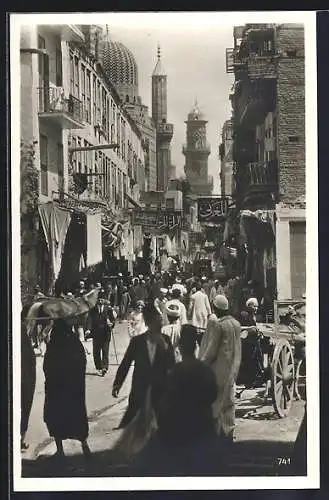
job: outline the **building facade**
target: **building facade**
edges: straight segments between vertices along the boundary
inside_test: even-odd
[[[233,189],[233,125],[232,120],[227,120],[224,124],[222,130],[221,142],[219,150],[220,156],[220,175],[221,195],[231,197]]]
[[[198,106],[197,101],[189,114],[186,122],[186,145],[183,146],[183,153],[185,157],[185,174],[191,188],[191,193],[195,195],[209,195],[212,193],[213,185],[213,181],[212,177],[208,175],[208,158],[211,152],[210,145],[207,141],[206,134],[206,127],[207,121]]]
[[[145,145],[141,131],[123,105],[118,93],[107,77],[98,59],[98,44],[93,42],[96,34],[101,32],[94,27],[69,25],[29,25],[21,29],[21,144],[34,144],[34,163],[39,181],[36,195],[39,213],[39,233],[34,242],[25,243],[27,232],[22,224],[22,275],[25,282],[39,282],[45,290],[52,288],[54,280],[59,280],[64,272],[60,264],[74,276],[101,262],[104,252],[104,228],[110,236],[110,252],[113,259],[122,261],[123,266],[130,271],[135,257],[134,250],[138,245],[138,228],[132,228],[128,208],[138,205],[140,195],[145,189]],[[54,246],[61,244],[63,252],[55,257],[49,235],[53,230],[63,239]],[[52,228],[50,220],[72,221],[67,227]],[[74,255],[68,245],[69,241],[80,242]],[[79,233],[78,227],[85,226],[85,234]]]
[[[247,277],[256,276],[259,283],[274,290],[279,299],[299,298],[305,292],[306,270],[306,219],[305,188],[305,90],[304,67],[304,27],[296,24],[283,24],[279,25],[260,24],[234,27],[234,49],[227,49],[227,72],[234,72],[235,78],[234,88],[230,97],[232,102],[234,135],[233,152],[235,189],[234,196],[238,212],[245,223],[243,233],[239,233],[242,270]]]
[[[162,64],[160,49],[158,46],[158,59],[152,75],[152,115],[153,121],[156,127],[156,146],[157,168],[157,191],[165,191],[167,188],[169,177],[169,173],[171,165],[171,154],[170,145],[173,135],[173,124],[167,122],[167,76]]]

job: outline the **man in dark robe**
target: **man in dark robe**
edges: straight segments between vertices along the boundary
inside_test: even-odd
[[[155,435],[140,454],[136,457],[133,467],[136,471],[161,475],[190,475],[217,474],[223,472],[224,468],[223,464],[228,458],[226,451],[228,449],[224,440],[217,437],[215,425],[212,414],[212,406],[217,396],[217,385],[215,375],[209,367],[195,357],[195,353],[197,341],[197,329],[192,325],[183,325],[179,345],[182,357],[182,361],[176,364],[170,371],[167,380],[164,393],[159,405],[158,418],[158,429]]]
[[[30,339],[27,334],[27,329],[25,321],[27,314],[29,310],[29,306],[24,306],[21,313],[21,450],[23,451],[27,449],[28,445],[25,439],[32,407],[36,383],[36,359],[33,347]]]
[[[89,322],[88,329],[91,333],[93,340],[93,354],[95,367],[99,375],[105,376],[108,370],[109,362],[109,350],[111,335],[115,322],[115,316],[113,308],[109,305],[105,303],[105,293],[103,289],[99,293],[96,306],[89,312]]]
[[[160,314],[153,304],[147,304],[143,310],[144,321],[148,329],[145,333],[132,337],[122,361],[117,371],[113,385],[112,396],[117,397],[124,381],[133,362],[134,362],[134,369],[128,407],[118,427],[123,429],[132,420],[144,403],[148,389],[151,385],[151,395],[152,407],[157,415],[158,402],[163,393],[166,377],[169,370],[175,363],[174,351],[169,336],[161,334],[162,319]]]
[[[83,452],[86,458],[90,458],[90,451],[87,440],[89,430],[85,399],[85,383],[86,355],[83,347],[68,321],[56,319],[54,325],[44,358],[43,368],[45,377],[45,392],[44,419],[51,437],[54,437],[57,448],[56,457],[63,458],[64,453],[62,440],[75,439],[81,442]]]

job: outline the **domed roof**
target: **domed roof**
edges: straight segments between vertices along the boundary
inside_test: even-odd
[[[195,103],[192,109],[188,115],[188,120],[205,120],[205,116],[201,111],[197,102],[197,100],[195,100]]]
[[[120,95],[122,90],[127,91],[130,86],[132,94],[137,97],[138,93],[138,70],[136,61],[131,51],[126,46],[121,43],[107,38],[104,41],[102,49],[102,62],[105,73],[108,78],[117,88]]]

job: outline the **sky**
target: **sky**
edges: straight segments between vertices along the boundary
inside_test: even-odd
[[[174,134],[171,145],[172,164],[176,166],[177,177],[184,173],[184,158],[181,147],[186,140],[186,126],[185,121],[197,98],[199,106],[208,121],[207,128],[207,139],[211,146],[211,152],[208,162],[208,173],[214,177],[214,195],[220,191],[218,147],[220,143],[222,126],[231,114],[231,104],[229,100],[229,92],[233,82],[233,76],[226,73],[225,49],[233,46],[233,24],[218,25],[206,21],[207,16],[202,23],[193,22],[184,14],[176,14],[176,23],[165,22],[161,14],[156,18],[144,20],[136,14],[136,23],[126,22],[123,16],[119,20],[114,13],[107,16],[109,35],[113,40],[121,42],[132,51],[138,65],[139,93],[144,104],[149,105],[149,112],[151,116],[151,76],[157,60],[157,45],[160,44],[162,64],[167,74],[167,121],[174,124]]]

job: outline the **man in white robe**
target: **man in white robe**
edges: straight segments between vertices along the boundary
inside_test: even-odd
[[[222,295],[217,295],[213,302],[214,313],[209,319],[208,326],[200,347],[198,358],[212,368],[216,377],[218,392],[217,398],[213,405],[213,415],[216,421],[216,425],[218,434],[226,436],[228,439],[233,441],[233,436],[235,421],[235,383],[239,370],[241,359],[241,328],[240,323],[229,314],[228,307],[228,301],[226,297]]]
[[[196,288],[196,292],[191,296],[190,301],[188,315],[191,319],[191,322],[196,328],[205,330],[207,328],[208,318],[212,312],[211,310],[210,303],[208,297],[202,290],[202,285],[199,283],[197,283]]]

